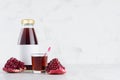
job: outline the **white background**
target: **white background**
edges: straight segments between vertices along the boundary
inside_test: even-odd
[[[3,66],[8,58],[9,59],[11,57],[15,57],[19,59],[19,51],[17,43],[20,32],[21,25],[20,23],[21,19],[27,18],[31,18],[35,19],[36,23],[36,25],[35,26],[41,52],[42,52],[46,51],[48,46],[51,46],[52,48],[51,52],[49,54],[49,59],[51,59],[54,57],[58,57],[62,63],[67,64],[120,64],[120,0],[0,0],[0,67],[4,67]]]

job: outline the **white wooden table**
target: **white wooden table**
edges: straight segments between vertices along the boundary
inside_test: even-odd
[[[0,80],[120,80],[120,65],[99,65],[101,64],[95,65],[96,64],[92,65],[66,65],[67,73],[63,75],[55,75],[41,74],[25,73],[26,72],[20,73],[8,73],[1,71],[0,72]]]

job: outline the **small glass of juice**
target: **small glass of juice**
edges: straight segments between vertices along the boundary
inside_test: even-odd
[[[48,56],[46,55],[43,54],[45,53],[34,53],[34,55],[33,53],[31,57],[32,59],[32,67],[33,73],[45,73],[46,68],[47,64],[47,60]]]

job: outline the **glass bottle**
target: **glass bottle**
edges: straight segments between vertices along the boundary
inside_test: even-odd
[[[32,53],[36,53],[39,52],[38,43],[37,37],[35,32],[34,25],[35,21],[32,19],[25,19],[21,20],[22,27],[20,35],[18,42],[18,43],[20,46],[20,56],[21,62],[22,60],[25,64],[26,70],[32,70],[32,68],[31,57]]]

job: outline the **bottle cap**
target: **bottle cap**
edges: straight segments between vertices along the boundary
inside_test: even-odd
[[[23,19],[22,21],[21,19],[21,24],[24,25],[34,25],[35,21],[32,19]]]

